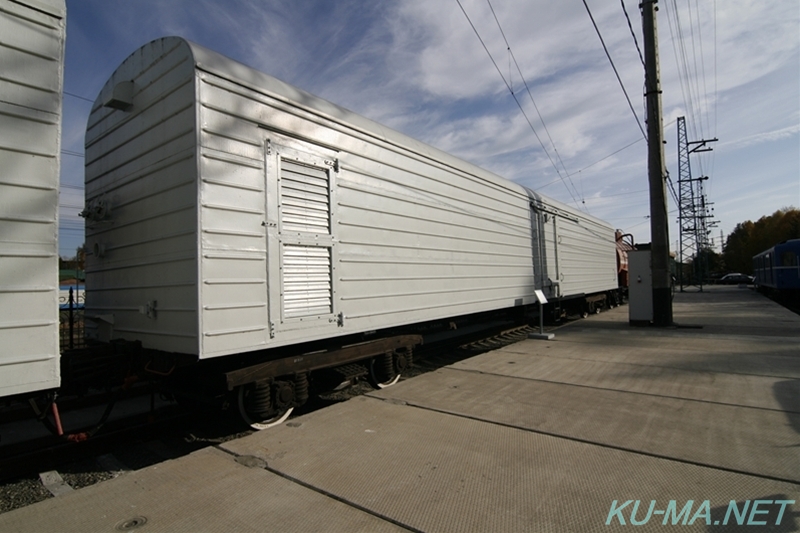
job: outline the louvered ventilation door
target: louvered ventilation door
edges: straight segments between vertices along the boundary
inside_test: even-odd
[[[308,317],[331,314],[333,310],[332,303],[332,273],[330,225],[329,169],[282,159],[280,197],[281,208],[283,317],[287,319]],[[309,237],[314,237],[316,241],[313,245],[306,244]]]

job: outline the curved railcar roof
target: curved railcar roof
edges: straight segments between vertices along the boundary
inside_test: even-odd
[[[336,122],[382,141],[431,159],[528,197],[533,201],[545,203],[559,210],[604,225],[608,223],[570,206],[547,197],[450,154],[298,88],[237,61],[180,37],[165,37],[146,44],[126,59],[109,79],[94,102],[93,112],[100,108],[118,82],[125,81],[122,73],[134,70],[142,55],[142,51],[148,49],[162,50],[166,53],[178,47],[185,47],[188,56],[192,58],[195,68],[221,77],[242,86],[281,100],[288,104]]]
[[[58,18],[64,18],[66,15],[66,0],[20,0],[18,3],[28,6],[32,8],[54,16]]]
[[[753,258],[756,258],[772,252],[777,248],[784,249],[782,248],[795,249],[800,249],[800,239],[789,239],[776,244],[773,246],[756,254]]]

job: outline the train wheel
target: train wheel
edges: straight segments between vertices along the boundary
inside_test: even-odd
[[[372,359],[369,364],[368,381],[374,388],[381,389],[391,386],[397,383],[401,376],[399,372],[395,372],[395,364],[393,354],[387,353]]]
[[[394,385],[398,382],[402,374],[408,370],[413,364],[412,350],[406,347],[397,348],[393,353],[386,353],[370,360],[368,376],[368,380],[373,387],[381,389]]]
[[[272,404],[273,385],[265,381],[239,386],[237,403],[240,416],[245,423],[255,430],[264,430],[278,425],[285,421],[292,413],[293,407],[275,408]]]
[[[402,375],[393,373],[388,375],[380,370],[381,362],[378,357],[370,362],[368,377],[369,382],[375,389],[383,389],[391,386],[397,383]]]

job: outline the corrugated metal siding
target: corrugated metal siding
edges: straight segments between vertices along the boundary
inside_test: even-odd
[[[615,250],[613,229],[595,224],[582,218],[577,222],[569,219],[559,220],[559,235],[561,239],[559,246],[559,265],[564,275],[562,286],[565,295],[578,294],[588,294],[607,290],[617,287]]]
[[[242,124],[234,112],[236,108],[227,92],[214,90],[207,85],[202,74],[197,74],[200,119],[201,123],[200,140],[201,148],[200,167],[201,269],[202,335],[201,357],[248,351],[265,347],[269,338],[267,295],[266,191],[263,136],[253,124]]]
[[[0,0],[0,347],[0,397],[59,386],[57,211],[60,152],[61,104],[65,24],[63,19],[30,9],[22,2],[16,3]],[[65,7],[63,2],[55,2],[56,11],[62,14]]]
[[[364,320],[376,325],[386,321],[423,319],[449,314],[454,315],[530,302],[533,295],[533,272],[530,253],[531,232],[525,200],[509,191],[503,191],[434,166],[420,167],[412,161],[398,161],[400,168],[380,167],[373,162],[349,155],[342,158],[342,170],[339,182],[337,213],[340,218],[340,265],[342,310],[347,318]]]
[[[201,359],[458,315],[533,303],[536,284],[529,192],[519,186],[204,49],[173,37],[147,45],[126,62],[132,66],[115,77],[119,80],[139,76],[137,98],[146,93],[154,110],[163,99],[162,124],[145,111],[127,119],[118,111],[95,108],[86,143],[99,153],[86,152],[93,200],[108,199],[114,213],[134,204],[155,221],[181,214],[164,211],[176,208],[188,218],[169,222],[175,235],[153,234],[166,242],[162,248],[146,250],[148,265],[142,272],[132,263],[117,270],[130,272],[131,286],[160,267],[167,270],[171,286],[158,288],[168,298],[195,288],[200,301],[186,299],[186,316],[195,318],[197,330],[175,328],[198,343],[195,348]],[[164,350],[173,344],[158,341],[157,334],[170,341],[179,336],[160,326],[162,314],[153,320],[136,311],[143,305],[126,298],[116,301],[108,290],[103,302],[132,331],[137,320],[151,345]],[[134,192],[138,178],[151,175],[145,161],[162,169],[164,183],[141,181],[153,198]],[[192,85],[183,73],[183,61],[172,48],[194,55]],[[590,239],[582,234],[582,226],[558,238]],[[142,222],[128,213],[131,230]],[[559,242],[551,227],[550,239],[554,248]],[[114,188],[130,200],[118,202]],[[199,169],[199,177],[190,173],[192,163]],[[97,235],[103,234],[102,224],[96,224]],[[199,190],[192,196],[193,179]]]
[[[534,258],[537,271],[537,287],[543,287],[548,297],[567,297],[611,290],[617,287],[616,266],[616,245],[614,239],[614,230],[607,224],[567,206],[529,191],[531,198],[532,216],[535,224],[534,239],[536,251],[542,250],[543,254]]]
[[[268,314],[272,334],[266,341],[270,346],[534,302],[534,287],[528,197],[520,187],[501,184],[404,151],[251,90],[202,71],[203,145],[253,161],[266,152],[265,186],[267,261]],[[258,348],[255,333],[241,333],[213,345],[206,341],[204,357]],[[327,184],[336,196],[325,197],[325,177],[338,157],[340,168],[334,184]],[[260,296],[259,278],[242,276],[241,281]],[[255,313],[242,318],[241,329],[255,328]],[[255,221],[241,220],[238,226],[253,231]],[[279,132],[292,131],[292,138]],[[333,218],[324,215],[329,208]]]
[[[87,321],[87,334],[101,338],[122,338],[142,341],[144,346],[175,352],[194,353],[198,352],[197,277],[197,151],[194,70],[188,48],[178,40],[164,40],[136,52],[120,66],[98,96],[89,119],[86,136],[86,205],[89,212],[86,228],[87,257],[86,316],[98,318]],[[117,83],[131,81],[134,85],[133,107],[125,111],[101,105]]]

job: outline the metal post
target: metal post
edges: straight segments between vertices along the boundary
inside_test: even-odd
[[[542,290],[534,290],[539,306],[539,333],[530,333],[528,338],[533,339],[547,340],[551,340],[555,337],[553,333],[545,333],[543,325],[543,318],[544,314],[543,305],[547,303],[547,300]]]
[[[68,301],[69,309],[68,317],[69,323],[69,340],[68,344],[70,350],[74,348],[73,334],[74,332],[74,296],[72,286],[69,289],[69,297]]]
[[[541,301],[539,301],[539,326],[540,332],[539,330],[540,335],[544,335],[543,322],[543,305]]]
[[[647,106],[648,158],[648,172],[650,196],[651,248],[653,311],[653,325],[663,327],[671,326],[673,322],[671,291],[671,281],[669,269],[669,245],[666,191],[666,170],[664,162],[664,150],[659,63],[657,45],[656,0],[643,0],[640,6],[642,11],[645,64],[645,93]]]

